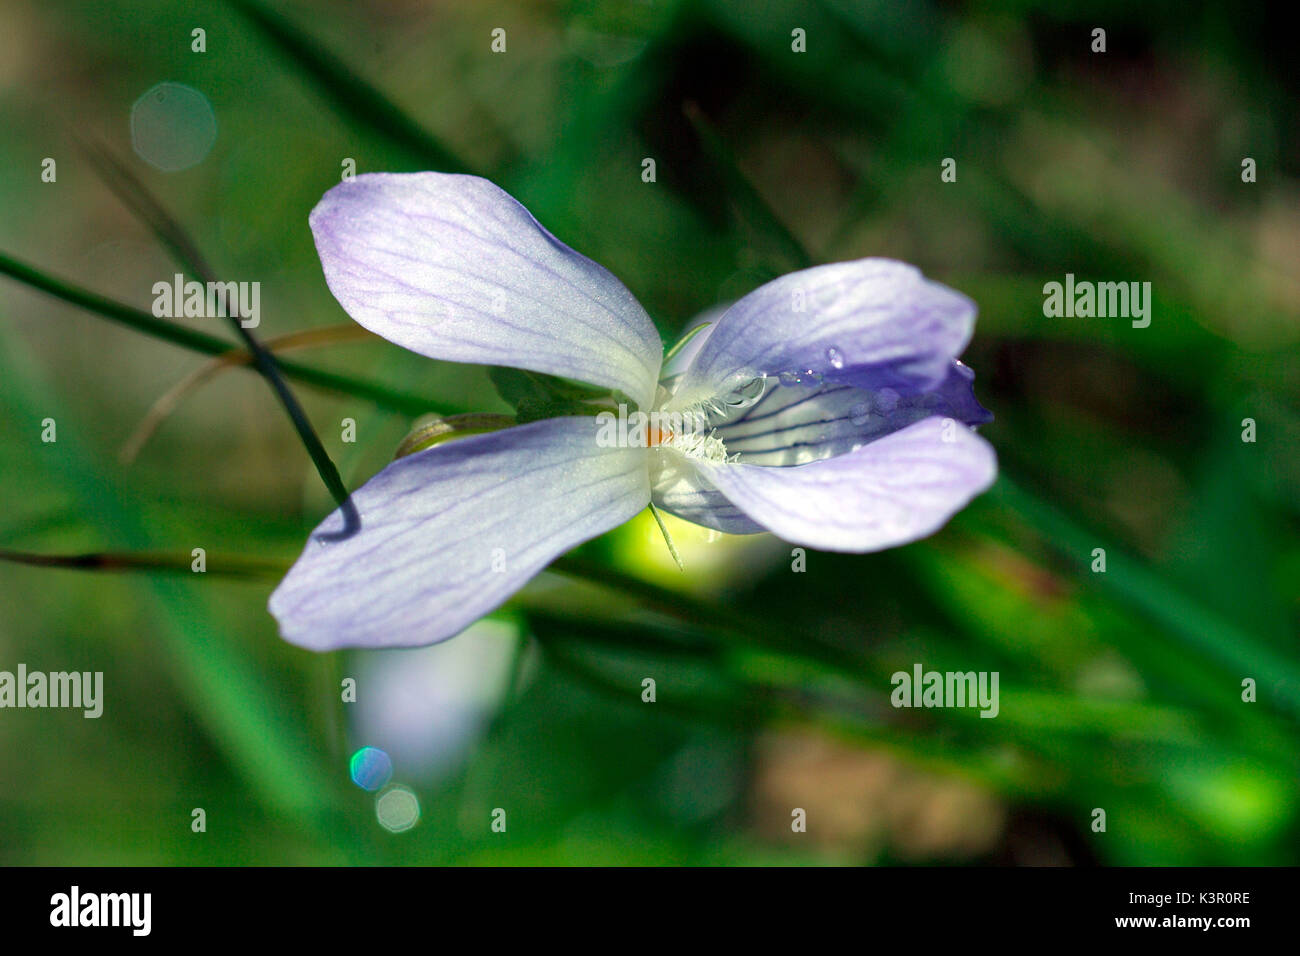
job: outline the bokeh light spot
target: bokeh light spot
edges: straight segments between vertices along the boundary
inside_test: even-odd
[[[411,829],[417,824],[420,816],[419,802],[415,794],[405,786],[397,785],[387,790],[377,798],[375,808],[378,821],[388,831],[396,833]]]
[[[393,772],[392,761],[387,753],[377,748],[367,746],[360,749],[353,754],[350,760],[350,775],[353,782],[362,789],[373,792],[379,790],[389,782]]]
[[[131,111],[130,124],[133,149],[140,158],[161,170],[173,172],[189,168],[204,160],[215,143],[217,134],[216,118],[208,99],[196,89],[179,83],[163,82],[151,88],[135,102]]]

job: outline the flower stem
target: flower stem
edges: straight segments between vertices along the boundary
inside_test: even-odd
[[[684,566],[679,553],[675,546],[667,527],[658,508],[657,508],[652,501],[649,505],[649,509],[657,524],[665,541],[667,547],[679,571],[684,571]]]

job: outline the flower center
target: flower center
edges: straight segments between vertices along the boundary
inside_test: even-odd
[[[649,443],[650,447],[673,450],[691,459],[721,463],[729,460],[723,441],[711,433],[707,434],[691,431],[680,433],[651,429]]]
[[[722,439],[716,435],[717,428],[755,404],[762,397],[768,384],[765,375],[742,372],[732,376],[718,394],[696,401],[683,403],[677,392],[677,377],[661,381],[647,434],[649,447],[672,449],[690,459],[719,463],[738,460],[739,455],[729,455]]]

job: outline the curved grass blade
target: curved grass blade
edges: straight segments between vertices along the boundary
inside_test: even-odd
[[[187,396],[228,369],[249,365],[254,357],[246,350],[232,350],[214,358],[196,369],[179,381],[158,398],[119,452],[119,460],[124,464],[131,464],[157,430]],[[349,341],[367,341],[379,338],[360,325],[348,323],[342,325],[291,333],[266,340],[265,346],[278,356],[285,351]]]
[[[339,539],[350,537],[360,529],[360,516],[337,469],[293,392],[280,374],[275,358],[246,326],[234,308],[227,307],[225,288],[217,283],[215,275],[194,243],[179,224],[136,177],[106,149],[89,144],[87,148],[109,187],[127,206],[148,223],[157,236],[171,251],[174,258],[207,285],[208,289],[217,288],[220,310],[253,357],[253,363],[271,387],[292,423],[319,476],[335,500],[343,514],[343,528],[327,537]]]

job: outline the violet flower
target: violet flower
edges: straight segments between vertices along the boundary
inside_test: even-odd
[[[430,358],[512,367],[573,379],[610,391],[588,414],[554,417],[449,441],[394,461],[353,494],[362,527],[348,538],[330,540],[344,525],[338,510],[323,521],[269,602],[286,640],[312,649],[422,645],[449,638],[503,603],[558,555],[627,521],[649,505],[727,533],[771,532],[793,544],[831,551],[869,552],[929,536],[993,480],[997,466],[992,448],[968,427],[991,419],[973,397],[971,371],[956,361],[973,332],[975,304],[900,262],[870,259],[819,266],[777,278],[734,303],[667,363],[654,325],[637,300],[610,272],[559,242],[519,203],[487,180],[469,176],[425,173],[364,175],[330,189],[309,217],[328,286],[355,321],[392,342]],[[703,429],[641,428],[642,441],[610,442],[608,420],[619,401],[627,408],[705,425]]]

